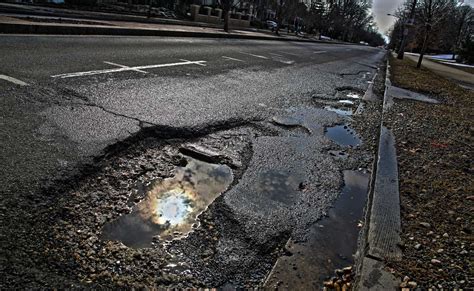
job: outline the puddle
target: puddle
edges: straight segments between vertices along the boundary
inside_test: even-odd
[[[326,130],[325,135],[332,140],[338,144],[344,146],[355,146],[360,145],[361,141],[357,136],[356,132],[346,125],[337,125],[335,126],[326,128]]]
[[[329,111],[334,112],[340,115],[347,116],[351,116],[353,113],[354,112],[350,109],[342,109],[336,108],[329,106],[325,106],[324,109]]]
[[[344,171],[344,187],[341,194],[326,217],[311,227],[307,241],[303,242],[290,241],[287,245],[287,249],[293,255],[280,257],[266,282],[265,286],[270,288],[281,287],[285,288],[290,287],[297,290],[318,290],[322,288],[323,282],[334,275],[334,270],[349,266],[355,262],[353,256],[357,249],[357,243],[359,232],[358,224],[363,217],[363,213],[367,198],[369,175],[358,171]]]
[[[349,100],[339,100],[338,103],[345,104],[353,105],[355,103],[353,101]]]
[[[228,188],[233,179],[232,171],[228,166],[212,164],[196,160],[188,157],[188,164],[184,167],[178,167],[175,176],[167,179],[154,181],[149,188],[145,198],[134,206],[131,213],[121,216],[117,219],[105,225],[103,229],[102,239],[120,241],[127,246],[138,248],[149,247],[157,235],[160,240],[169,240],[182,237],[189,233],[196,222],[197,216],[201,213],[220,195]]]
[[[355,93],[350,93],[346,95],[347,97],[355,99],[359,99],[361,98],[359,94]]]

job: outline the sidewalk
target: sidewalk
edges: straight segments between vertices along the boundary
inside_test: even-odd
[[[0,3],[0,33],[41,34],[64,34],[87,35],[120,35],[153,36],[198,37],[274,40],[308,41],[330,43],[344,43],[336,41],[323,41],[309,36],[303,38],[281,31],[279,37],[269,30],[252,28],[236,28],[227,33],[223,31],[222,25],[185,20],[161,18],[149,18],[139,15],[77,10],[13,4]]]
[[[233,29],[228,33],[224,32],[222,28],[200,27],[182,25],[160,24],[122,21],[98,21],[94,19],[54,18],[49,17],[46,20],[38,17],[12,17],[0,15],[0,33],[15,34],[56,34],[79,35],[118,35],[141,36],[160,36],[183,37],[233,38],[244,39],[269,40],[280,40],[306,42],[313,42],[330,43],[347,44],[339,42],[323,41],[313,39],[309,39],[288,35],[283,35],[277,36],[273,33],[269,32],[259,32],[237,29]]]
[[[442,76],[452,80],[459,84],[472,90],[474,89],[474,75],[462,70],[454,68],[450,66],[438,63],[430,60],[425,56],[422,62],[422,66]],[[405,53],[405,57],[416,62],[418,61],[419,55],[417,54]]]

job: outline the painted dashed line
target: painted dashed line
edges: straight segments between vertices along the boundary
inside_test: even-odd
[[[0,79],[2,79],[9,82],[22,86],[28,86],[28,84],[27,83],[15,78],[5,75],[0,74]]]
[[[242,60],[226,56],[222,56],[222,58],[229,60],[241,62],[245,62]]]
[[[52,75],[51,78],[68,78],[75,77],[88,76],[102,74],[122,72],[129,71],[143,70],[148,69],[168,67],[188,65],[198,65],[205,66],[206,61],[190,61],[184,60],[186,61],[181,62],[161,64],[141,66],[127,67],[123,67],[112,69],[95,70],[89,71],[69,73],[64,74]]]
[[[258,58],[264,59],[268,59],[269,58],[264,56],[248,53],[244,52],[240,52],[240,53],[251,56]]]
[[[147,74],[148,72],[141,70],[132,68],[132,67],[127,66],[111,62],[105,61],[103,62],[110,65],[117,66],[123,68],[128,68],[134,71],[137,71],[138,72]]]
[[[322,53],[326,53],[328,51],[315,51],[312,53],[318,54]]]

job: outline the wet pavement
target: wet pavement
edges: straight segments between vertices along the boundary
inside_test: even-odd
[[[325,217],[310,227],[307,240],[301,241],[289,240],[285,247],[288,254],[280,257],[267,280],[265,286],[271,288],[294,288],[300,290],[320,290],[324,282],[340,275],[334,273],[336,270],[352,266],[355,260],[354,256],[357,250],[359,231],[360,230],[367,199],[369,177],[367,173],[356,171],[344,171],[344,185],[340,195]]]
[[[6,126],[1,130],[6,168],[2,168],[2,218],[2,267],[3,286],[29,288],[48,287],[133,288],[165,287],[169,288],[216,287],[254,288],[264,286],[272,269],[288,254],[287,241],[303,249],[309,245],[334,245],[330,252],[332,263],[307,268],[314,271],[313,288],[331,273],[330,268],[350,265],[357,237],[353,224],[360,214],[359,203],[364,204],[361,177],[369,174],[374,153],[372,149],[378,109],[360,98],[367,87],[384,52],[375,49],[356,46],[281,43],[258,41],[140,38],[52,37],[24,38],[9,36],[2,51],[7,57],[2,62],[4,73],[25,81],[28,86],[0,83],[5,93],[3,110]],[[164,68],[85,76],[51,80],[53,75],[104,70],[104,61],[134,66],[168,64]],[[348,243],[340,248],[334,242],[346,235],[321,232],[319,225],[326,225],[322,229],[345,229]],[[357,200],[346,217],[336,211],[350,196]],[[17,53],[23,49],[30,51],[36,46],[37,57]],[[181,59],[201,61],[184,67]],[[72,46],[79,47],[71,55],[62,53]],[[316,266],[319,252],[309,252],[307,258],[315,257]],[[49,58],[53,48],[60,49],[55,58]],[[314,49],[324,49],[328,54],[314,54]],[[285,62],[271,54],[285,54]],[[354,113],[363,104],[365,108],[360,115]],[[237,58],[240,62],[226,59],[222,56]]]

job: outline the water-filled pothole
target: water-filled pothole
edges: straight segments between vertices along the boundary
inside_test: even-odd
[[[338,108],[337,108],[330,106],[325,106],[324,109],[329,111],[334,112],[337,114],[345,116],[351,116],[353,113],[352,109]]]
[[[350,100],[345,100],[345,99],[343,100],[339,100],[338,103],[352,105],[354,104],[354,102]]]
[[[347,96],[347,97],[355,99],[359,99],[362,97],[357,93],[351,92],[345,95]]]
[[[303,242],[290,241],[287,245],[287,250],[293,255],[281,257],[266,283],[266,287],[287,286],[300,290],[316,290],[321,289],[322,283],[332,275],[335,269],[342,268],[353,264],[358,241],[359,229],[358,225],[363,216],[363,211],[366,203],[368,188],[368,174],[357,171],[344,171],[344,187],[340,196],[335,203],[333,208],[328,211],[328,216],[311,227],[307,241]]]
[[[102,238],[108,240],[117,240],[130,247],[141,248],[150,246],[155,237],[161,240],[169,240],[182,237],[191,231],[197,220],[197,216],[203,212],[211,203],[229,187],[233,179],[233,172],[228,166],[212,164],[193,159],[187,158],[189,162],[185,167],[178,167],[175,176],[167,179],[154,181],[148,191],[145,198],[134,207],[131,213],[121,216],[117,219],[105,225],[103,229]]]
[[[337,125],[335,126],[326,128],[325,136],[326,134],[326,136],[340,145],[347,146],[356,146],[360,144],[361,142],[355,131],[348,126],[346,125]]]

